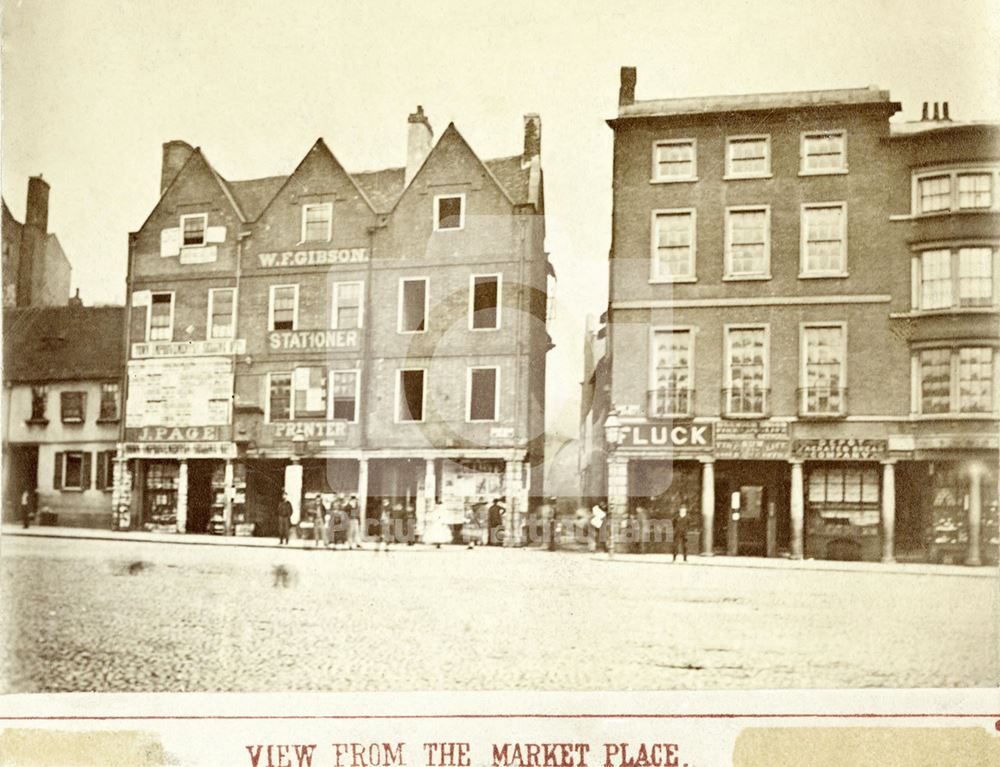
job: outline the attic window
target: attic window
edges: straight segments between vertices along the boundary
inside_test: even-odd
[[[204,245],[206,240],[207,218],[207,214],[198,214],[194,215],[187,215],[181,216],[182,246],[200,246]]]
[[[435,231],[463,229],[464,225],[464,195],[443,195],[435,197]]]
[[[302,242],[330,241],[332,234],[332,203],[323,203],[321,204],[306,204],[302,206]]]

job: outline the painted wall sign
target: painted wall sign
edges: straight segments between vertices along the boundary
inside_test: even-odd
[[[916,449],[923,450],[933,450],[962,449],[997,450],[1000,439],[995,435],[983,435],[951,435],[916,438]]]
[[[126,428],[223,426],[231,423],[233,380],[233,365],[231,357],[197,357],[188,359],[173,358],[133,360],[128,363],[128,395],[125,411]]]
[[[708,448],[713,446],[713,424],[673,425],[663,425],[643,424],[632,426],[623,426],[618,429],[616,444],[622,447],[642,447],[703,448]]]
[[[131,355],[132,359],[151,358],[210,356],[241,354],[245,354],[246,345],[244,339],[225,339],[221,340],[166,342],[142,342],[132,344],[132,351]]]
[[[741,459],[760,460],[787,460],[790,454],[791,446],[787,423],[769,423],[725,421],[715,425],[715,456],[722,460],[737,460]]]
[[[322,330],[274,331],[268,333],[268,345],[270,350],[281,352],[291,351],[358,350],[360,340],[360,333],[357,329],[339,330]]]
[[[300,435],[307,440],[327,440],[345,437],[347,433],[348,422],[344,421],[288,421],[268,424],[275,440],[289,440]]]
[[[123,454],[125,459],[136,458],[193,459],[218,459],[235,458],[237,454],[236,444],[228,442],[172,443],[136,443],[126,442],[123,446]]]
[[[191,442],[210,442],[226,440],[230,439],[231,426],[226,425],[208,425],[204,426],[169,427],[165,426],[148,426],[140,428],[126,428],[126,440],[132,442],[186,443]]]
[[[264,268],[353,264],[369,262],[369,252],[367,248],[347,248],[345,249],[284,251],[280,252],[263,252],[258,254],[259,265]]]
[[[806,439],[794,440],[792,444],[792,453],[794,457],[809,460],[877,460],[885,457],[887,450],[887,441],[874,439],[831,438],[827,439]]]

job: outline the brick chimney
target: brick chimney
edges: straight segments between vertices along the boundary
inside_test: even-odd
[[[172,140],[163,144],[162,149],[161,183],[160,190],[161,195],[172,182],[194,151],[190,145],[181,140]]]
[[[620,74],[619,107],[635,104],[635,91],[637,76],[637,71],[635,67],[621,67]]]
[[[541,121],[540,116],[536,113],[529,113],[524,115],[524,133],[522,163],[526,164],[530,163],[531,159],[540,155],[541,137]]]
[[[433,131],[428,119],[424,114],[422,106],[418,105],[415,112],[410,114],[408,118],[407,149],[407,155],[404,180],[404,186],[408,186],[428,156],[432,147]]]
[[[20,255],[18,266],[16,306],[32,306],[34,284],[45,268],[45,252],[48,229],[49,184],[39,175],[29,178],[28,183],[24,225],[21,232]]]

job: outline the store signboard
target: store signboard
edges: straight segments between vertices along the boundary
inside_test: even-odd
[[[237,457],[237,449],[233,442],[214,442],[143,443],[133,442],[127,442],[123,444],[123,458],[128,459],[144,458],[157,459],[229,459]]]
[[[133,442],[185,443],[194,442],[208,442],[227,441],[231,439],[231,427],[227,425],[211,425],[209,426],[187,426],[183,427],[149,426],[138,428],[126,428],[126,441]]]
[[[275,352],[350,351],[357,351],[360,343],[360,331],[356,329],[337,330],[333,329],[320,329],[318,330],[276,331],[269,332],[267,336],[268,349]]]
[[[917,437],[915,444],[917,450],[951,450],[955,449],[972,450],[997,450],[1000,439],[996,434],[982,434],[978,435],[968,434],[966,435],[949,435],[925,437]]]
[[[715,424],[715,457],[721,460],[788,460],[791,449],[788,423],[734,422],[727,421]]]
[[[147,427],[190,427],[225,426],[231,423],[231,408],[233,388],[233,367],[231,358],[219,357],[195,357],[191,358],[156,358],[130,361],[128,368],[128,396],[126,404],[126,429],[139,429]]]
[[[298,437],[308,440],[336,440],[346,437],[348,429],[348,422],[341,420],[331,420],[329,421],[286,421],[267,424],[267,428],[274,440],[291,440]]]
[[[714,433],[713,424],[659,425],[651,424],[632,425],[617,428],[617,434],[613,441],[620,447],[669,447],[675,449],[703,450],[712,447]]]
[[[258,254],[259,266],[264,268],[344,265],[368,263],[369,259],[369,248],[359,247],[351,248],[323,250],[301,250],[277,252],[262,252]]]
[[[808,460],[848,460],[852,461],[879,460],[886,456],[888,446],[886,440],[872,439],[838,438],[829,438],[825,439],[802,439],[794,440],[792,444],[792,457]]]
[[[188,357],[223,356],[237,354],[245,354],[246,346],[245,339],[218,339],[216,340],[169,342],[142,342],[132,344],[131,353],[131,359],[173,357]]]

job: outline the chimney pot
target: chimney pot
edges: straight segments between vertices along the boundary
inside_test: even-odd
[[[939,106],[939,102],[934,102],[933,107],[933,120],[937,122],[940,118]]]
[[[424,113],[422,105],[418,105],[415,112],[410,114],[408,118],[407,147],[407,154],[404,178],[404,186],[408,186],[430,153],[432,145],[433,131],[429,120]]]
[[[950,121],[949,108],[949,102],[945,101],[942,106],[942,119],[946,121]]]
[[[619,102],[620,107],[634,104],[635,100],[635,90],[637,78],[637,71],[635,67],[626,67],[620,68],[620,79]]]
[[[929,102],[923,102],[922,107],[922,112],[921,121],[926,121],[929,117]]]

